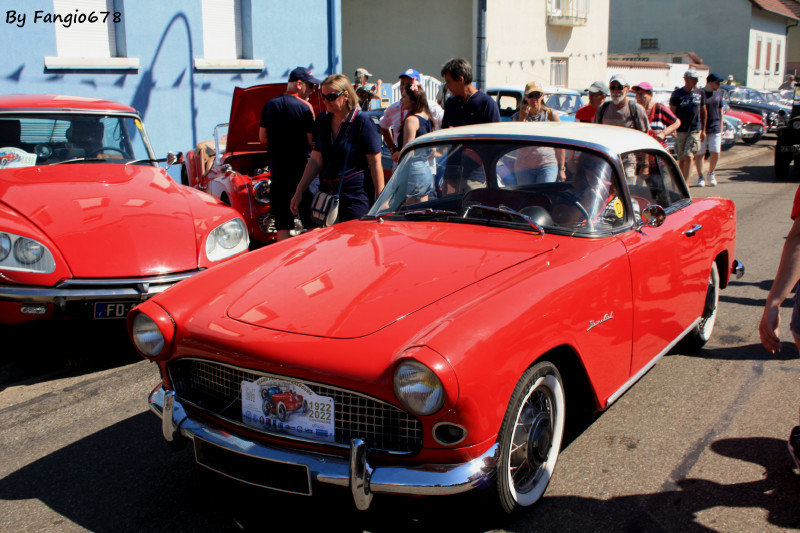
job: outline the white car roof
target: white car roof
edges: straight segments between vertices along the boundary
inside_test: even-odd
[[[644,149],[664,151],[662,145],[650,136],[638,130],[616,126],[574,122],[549,122],[545,123],[527,122],[502,122],[467,126],[437,130],[415,139],[410,145],[425,142],[449,142],[455,139],[467,139],[471,140],[484,139],[500,140],[505,137],[511,140],[537,139],[581,145],[598,145],[611,153],[618,154],[637,149]]]
[[[498,91],[517,92],[521,94],[524,92],[524,85],[503,85],[501,86],[493,86],[486,89],[486,92]],[[577,90],[565,88],[545,86],[544,91],[545,94],[566,94],[581,95],[581,92]]]

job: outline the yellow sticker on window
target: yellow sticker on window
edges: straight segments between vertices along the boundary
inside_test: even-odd
[[[135,120],[135,124],[137,128],[137,129],[141,130],[143,127],[142,123],[137,117]]]
[[[624,207],[622,202],[619,198],[615,198],[614,202],[613,203],[614,212],[617,218],[623,218],[624,214]]]

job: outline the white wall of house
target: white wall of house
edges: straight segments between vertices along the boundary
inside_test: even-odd
[[[535,79],[546,85],[556,85],[556,81],[551,75],[553,62],[566,61],[566,80],[563,86],[574,88],[587,88],[593,81],[605,79],[609,30],[608,26],[609,0],[592,0],[586,3],[589,12],[584,26],[562,26],[548,23],[547,12],[548,0],[490,0],[487,9],[487,39],[488,45],[486,77],[487,86],[509,85],[522,85]]]
[[[786,47],[786,19],[754,8],[749,36],[746,86],[761,89],[776,89],[783,81],[785,67]]]
[[[380,78],[388,85],[395,83],[400,73],[409,68],[440,78],[441,66],[452,57],[464,57],[474,64],[474,0],[405,0],[399,1],[341,0],[342,50],[343,73],[352,79],[356,68],[363,67],[373,74],[372,83]]]
[[[732,73],[737,80],[744,83],[749,79],[750,65],[755,53],[752,41],[752,31],[776,36],[785,34],[787,18],[761,10],[747,0],[671,0],[667,2],[643,2],[639,0],[613,0],[610,10],[609,54],[650,51],[681,52],[695,52],[714,73],[724,77]],[[642,39],[657,39],[657,50],[642,48],[648,44]]]

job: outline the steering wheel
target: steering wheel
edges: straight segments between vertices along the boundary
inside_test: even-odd
[[[594,225],[590,215],[581,203],[577,200],[571,197],[564,192],[560,191],[543,191],[544,194],[551,194],[557,196],[562,199],[571,204],[578,209],[586,222],[589,230],[592,231],[594,230]]]
[[[87,154],[87,157],[92,157],[102,152],[109,151],[114,151],[119,153],[125,157],[127,157],[127,153],[121,149],[116,147],[108,146],[103,146],[99,148],[92,151]]]

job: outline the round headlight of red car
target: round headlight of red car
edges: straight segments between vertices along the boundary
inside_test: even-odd
[[[418,415],[429,415],[438,411],[444,403],[445,391],[441,381],[433,371],[423,364],[416,361],[406,361],[399,364],[394,374],[394,388],[396,396],[409,410]]]
[[[271,184],[270,180],[265,179],[258,182],[253,186],[253,198],[257,203],[265,205],[270,203],[270,196]]]
[[[0,261],[5,260],[8,256],[11,250],[11,240],[9,235],[5,233],[0,233]]]
[[[131,329],[131,336],[136,347],[146,357],[154,358],[161,354],[165,345],[165,338],[155,321],[143,313],[139,313],[134,317]]]

